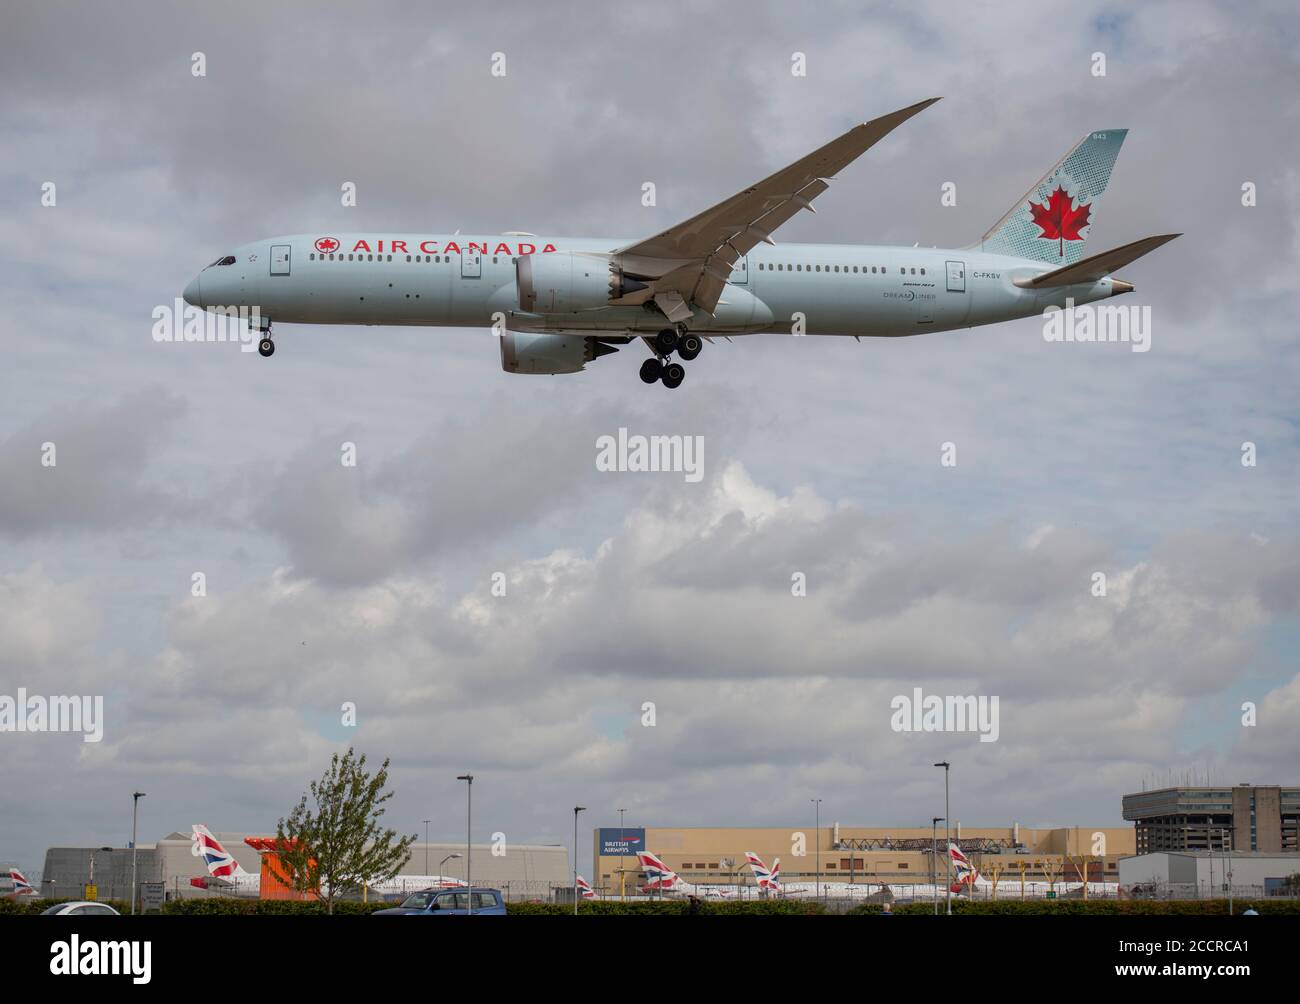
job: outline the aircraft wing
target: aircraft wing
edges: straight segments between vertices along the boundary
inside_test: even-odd
[[[804,208],[813,211],[812,200],[829,188],[828,180],[908,119],[940,99],[932,98],[857,126],[798,161],[707,210],[648,239],[623,247],[614,253],[625,273],[652,281],[640,300],[653,299],[672,321],[684,320],[691,315],[691,303],[712,314],[735,263],[761,242],[773,243],[769,235]]]

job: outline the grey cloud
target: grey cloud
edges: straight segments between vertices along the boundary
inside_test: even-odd
[[[19,536],[70,528],[83,529],[145,523],[161,517],[175,499],[173,490],[152,478],[149,467],[172,436],[173,427],[185,413],[185,401],[156,386],[127,394],[109,406],[81,401],[35,419],[0,442],[0,467],[7,475],[0,482],[0,531]],[[53,465],[43,464],[47,443],[53,444]]]
[[[606,400],[572,408],[560,406],[545,423],[501,394],[467,418],[450,417],[399,453],[376,457],[365,439],[345,430],[333,437],[321,437],[299,451],[274,476],[253,504],[258,524],[284,540],[296,573],[341,583],[372,581],[444,551],[491,545],[495,538],[545,523],[578,501],[585,507],[609,497],[622,499],[641,476],[680,480],[682,475],[605,472],[596,470],[597,439],[627,427],[632,435],[703,435],[710,450],[724,450],[745,426],[746,412],[729,394],[712,401],[693,401],[670,416]],[[356,442],[359,460],[356,468],[341,465],[342,443]]]

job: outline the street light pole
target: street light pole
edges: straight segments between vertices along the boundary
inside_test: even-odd
[[[440,862],[439,869],[439,878],[443,877],[443,867],[447,860],[462,858],[462,855],[458,852],[453,852],[444,857]]]
[[[946,895],[946,913],[951,917],[952,870],[951,835],[949,795],[949,778],[950,762],[944,761],[934,764],[935,767],[942,767],[945,772],[945,853],[948,864],[948,877]]]
[[[426,830],[425,853],[425,875],[429,874],[428,864],[429,844],[429,827],[431,820],[425,818],[424,822]]]
[[[818,899],[821,899],[820,866],[820,825],[819,818],[821,798],[809,799],[815,806],[815,831],[816,893]]]
[[[932,817],[932,879],[934,915],[938,916],[937,877],[937,821],[946,821],[945,817]]]
[[[133,793],[133,824],[132,847],[132,871],[131,914],[134,915],[136,911],[137,869],[137,844],[138,822],[138,802],[140,798],[145,797],[146,793],[137,791]]]
[[[466,853],[467,915],[472,915],[473,905],[472,864],[472,785],[474,778],[473,774],[468,773],[464,775],[457,776],[457,780],[463,780],[467,782],[467,849]]]
[[[1225,835],[1221,837],[1221,845],[1224,851],[1225,859],[1224,867],[1225,883],[1227,887],[1229,904],[1229,915],[1233,915],[1234,909],[1232,882],[1231,857],[1232,851],[1228,839],[1233,831],[1221,831]]]
[[[620,819],[620,854],[625,855],[626,843],[624,819],[625,808],[618,808]],[[625,901],[625,873],[623,868],[620,864],[619,875],[620,873],[620,901]]]
[[[574,809],[573,880],[574,906],[574,915],[577,916],[579,895],[578,890],[578,816],[581,811],[585,811],[585,807],[575,805]]]

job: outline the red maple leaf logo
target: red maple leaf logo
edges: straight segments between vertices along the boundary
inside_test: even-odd
[[[335,251],[339,247],[339,242],[333,238],[326,237],[315,240],[315,246],[318,251],[327,253]]]
[[[1079,231],[1089,224],[1090,203],[1083,203],[1073,208],[1073,198],[1059,184],[1044,205],[1029,201],[1032,220],[1042,230],[1039,239],[1058,239],[1059,255],[1063,257],[1063,240],[1084,240]]]

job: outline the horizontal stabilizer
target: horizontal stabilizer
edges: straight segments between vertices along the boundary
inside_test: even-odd
[[[1174,239],[1182,234],[1167,234],[1145,238],[1082,260],[1074,264],[1016,283],[1022,287],[1035,288],[1063,286],[1097,281]]]

